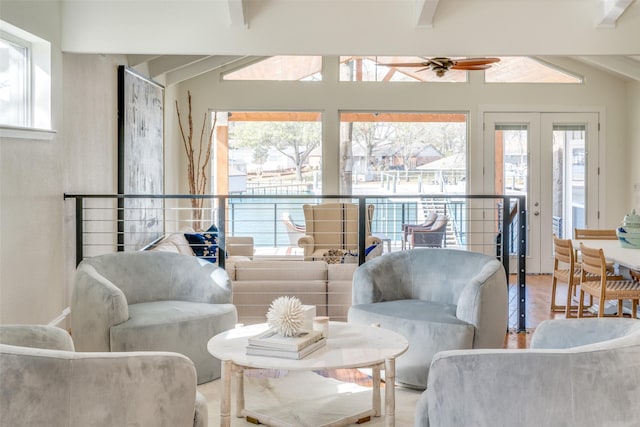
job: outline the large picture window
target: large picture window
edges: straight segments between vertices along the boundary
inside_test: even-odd
[[[237,111],[227,113],[227,121],[218,121],[218,127],[228,127],[226,132],[217,131],[218,144],[228,147],[227,190],[229,194],[289,194],[304,193],[312,190],[316,191],[321,188],[321,172],[322,168],[321,145],[322,138],[321,125],[322,115],[318,112],[246,112]],[[219,135],[226,135],[226,142]],[[218,192],[226,190],[218,187]]]
[[[401,194],[411,194],[464,193],[466,189],[467,115],[462,113],[342,112],[340,116],[341,129],[340,134],[341,147],[340,160],[340,188],[341,194],[376,194],[389,191]]]

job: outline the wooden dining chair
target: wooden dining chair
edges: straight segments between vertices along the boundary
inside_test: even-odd
[[[552,279],[552,285],[550,311],[555,312],[560,312],[564,311],[567,318],[577,317],[576,312],[580,306],[573,304],[573,295],[576,295],[576,291],[581,279],[581,271],[580,267],[575,260],[575,253],[571,240],[559,238],[553,234],[554,246],[554,265]],[[567,284],[567,296],[565,305],[560,305],[556,303],[557,284],[559,282]],[[589,305],[582,306],[585,310],[591,307],[593,303],[593,296],[590,295],[590,301]]]
[[[574,239],[581,240],[617,240],[616,229],[584,229],[574,228]]]
[[[618,308],[617,315],[623,317],[623,300],[627,299],[632,301],[632,317],[636,319],[637,313],[637,306],[640,299],[640,283],[630,280],[625,280],[618,276],[608,276],[605,256],[603,250],[594,248],[588,247],[581,243],[580,250],[582,258],[581,265],[580,300],[579,299],[578,317],[582,317],[584,305],[584,294],[586,293],[594,297],[599,298],[598,311],[598,317],[605,317],[605,304],[607,300],[618,300]],[[596,281],[588,275],[598,276]]]
[[[579,240],[617,240],[617,234],[615,229],[586,229],[574,228],[574,239]],[[607,270],[612,273],[614,270],[614,266],[612,262],[607,262]],[[580,259],[577,253],[577,247],[576,250],[576,261],[579,265]]]

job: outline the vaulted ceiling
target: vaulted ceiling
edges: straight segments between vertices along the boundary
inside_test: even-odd
[[[71,52],[127,53],[133,65],[146,62],[152,77],[166,74],[169,85],[219,67],[248,63],[265,56],[295,54],[304,55],[489,56],[537,56],[553,63],[554,57],[570,57],[627,79],[640,80],[640,5],[636,0],[169,0],[91,1],[63,0],[63,50]]]

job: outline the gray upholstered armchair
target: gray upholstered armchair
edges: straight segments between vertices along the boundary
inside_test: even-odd
[[[422,389],[426,388],[431,360],[437,352],[449,349],[498,348],[503,346],[508,320],[508,291],[505,271],[501,263],[494,257],[474,252],[452,249],[420,248],[387,254],[359,266],[353,277],[352,304],[348,314],[348,321],[363,324],[379,324],[406,337],[409,342],[409,350],[397,359],[396,377],[398,382],[408,386]]]
[[[67,332],[57,327],[32,325],[1,325],[0,331],[0,426],[104,427],[125,426],[207,427],[207,408],[205,399],[196,389],[196,373],[192,362],[182,354],[163,352],[109,353],[75,353],[72,340]]]
[[[506,426],[532,427],[597,426],[638,426],[638,409],[640,402],[640,320],[625,318],[584,318],[549,320],[541,323],[534,332],[529,349],[515,350],[469,350],[447,351],[437,354],[432,362],[427,389],[421,396],[416,407],[415,426],[483,427]]]
[[[71,329],[76,347],[80,351],[172,351],[184,354],[195,363],[199,384],[220,377],[220,362],[209,354],[206,347],[209,339],[216,334],[234,328],[237,321],[237,313],[232,301],[231,283],[225,270],[196,257],[168,252],[149,251],[145,252],[122,252],[103,255],[83,260],[77,268],[71,304]]]

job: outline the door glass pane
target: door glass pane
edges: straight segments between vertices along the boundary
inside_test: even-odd
[[[528,146],[529,134],[529,128],[527,124],[496,124],[494,129],[495,153],[495,188],[496,194],[510,194],[527,195],[529,190],[528,174],[529,168]],[[506,246],[510,248],[512,254],[517,246],[516,241],[512,241]],[[515,229],[511,229],[509,234],[513,240],[517,234]],[[527,237],[527,254],[529,254],[529,237]],[[515,210],[515,205],[510,208]],[[502,209],[497,210],[502,214]],[[501,217],[497,223],[501,223]],[[530,228],[527,228],[528,236]],[[517,224],[513,223],[512,228]]]
[[[505,125],[497,124],[495,127],[496,159],[496,190],[497,194],[526,194],[528,186],[528,152],[527,148],[528,138],[528,125],[513,124]]]
[[[586,220],[586,211],[585,174],[586,156],[585,145],[586,129],[585,125],[553,125],[553,213],[552,232],[562,238],[571,238],[573,228],[585,228]]]

